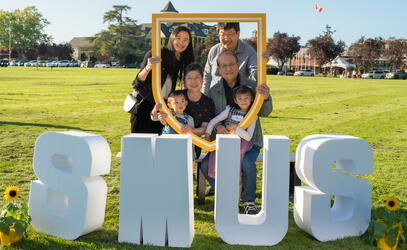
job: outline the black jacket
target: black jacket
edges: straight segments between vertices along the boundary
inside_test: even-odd
[[[163,86],[166,79],[169,74],[172,81],[172,85],[171,92],[175,90],[177,79],[179,75],[179,72],[183,70],[184,65],[180,61],[175,58],[175,54],[166,47],[162,47],[161,50],[161,87]],[[149,102],[154,103],[154,100],[152,92],[152,71],[150,71],[144,82],[140,80],[137,75],[132,84],[133,88],[139,93],[144,100]],[[151,51],[147,52],[140,66],[140,72],[145,68],[148,62],[148,58],[153,56]],[[182,71],[180,75],[181,78]]]

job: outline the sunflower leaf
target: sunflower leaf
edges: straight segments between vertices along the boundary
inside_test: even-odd
[[[388,234],[388,243],[391,248],[393,248],[397,242],[397,237],[399,229],[399,227],[393,227],[389,229]]]
[[[386,226],[389,227],[394,224],[395,214],[394,212],[390,211],[385,211],[383,214],[383,220]]]
[[[22,236],[25,231],[25,229],[22,224],[18,221],[13,225],[15,225],[15,229],[16,233],[20,236]]]
[[[7,235],[9,234],[9,226],[4,222],[0,221],[0,231]]]
[[[383,236],[384,238],[384,236],[386,232],[386,228],[381,223],[376,221],[374,225],[374,238],[377,240],[381,239]]]

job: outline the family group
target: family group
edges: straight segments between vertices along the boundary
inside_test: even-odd
[[[175,130],[166,122],[167,113],[163,112],[162,104],[155,104],[152,89],[152,69],[155,64],[161,63],[161,85],[162,95],[173,115],[182,126],[181,131],[185,133],[191,132],[208,140],[216,140],[216,134],[235,133],[241,138],[241,173],[240,186],[241,198],[246,214],[257,214],[258,210],[255,204],[256,183],[257,171],[255,162],[263,145],[263,139],[260,121],[257,117],[248,128],[244,129],[238,125],[249,110],[254,100],[256,92],[264,97],[264,102],[257,116],[266,117],[272,112],[273,107],[269,88],[265,83],[257,84],[257,53],[253,48],[239,39],[240,33],[239,23],[217,23],[217,29],[220,42],[209,50],[206,64],[204,69],[199,63],[195,62],[192,45],[191,31],[182,25],[173,30],[166,46],[161,48],[161,57],[152,57],[152,51],[147,52],[141,65],[140,70],[132,84],[134,90],[133,95],[136,100],[136,105],[131,114],[131,133],[175,134]],[[210,152],[203,158],[201,166],[204,174],[210,185],[206,192],[207,195],[213,195],[215,184],[215,152]],[[195,159],[200,156],[201,150],[198,146],[193,149]],[[182,83],[181,88],[177,88],[177,81]]]

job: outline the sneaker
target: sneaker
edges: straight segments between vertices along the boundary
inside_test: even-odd
[[[210,187],[208,187],[205,192],[205,196],[214,196],[215,192],[214,188]]]
[[[258,213],[258,210],[254,202],[245,202],[244,204],[245,214],[254,215]]]

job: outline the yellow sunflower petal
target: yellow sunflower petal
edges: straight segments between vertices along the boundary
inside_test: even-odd
[[[6,200],[11,201],[15,200],[19,197],[20,193],[19,188],[16,186],[8,186],[4,192],[4,197]]]
[[[395,211],[399,208],[400,204],[398,200],[398,199],[391,197],[387,199],[386,199],[385,203],[387,210],[391,211]]]

